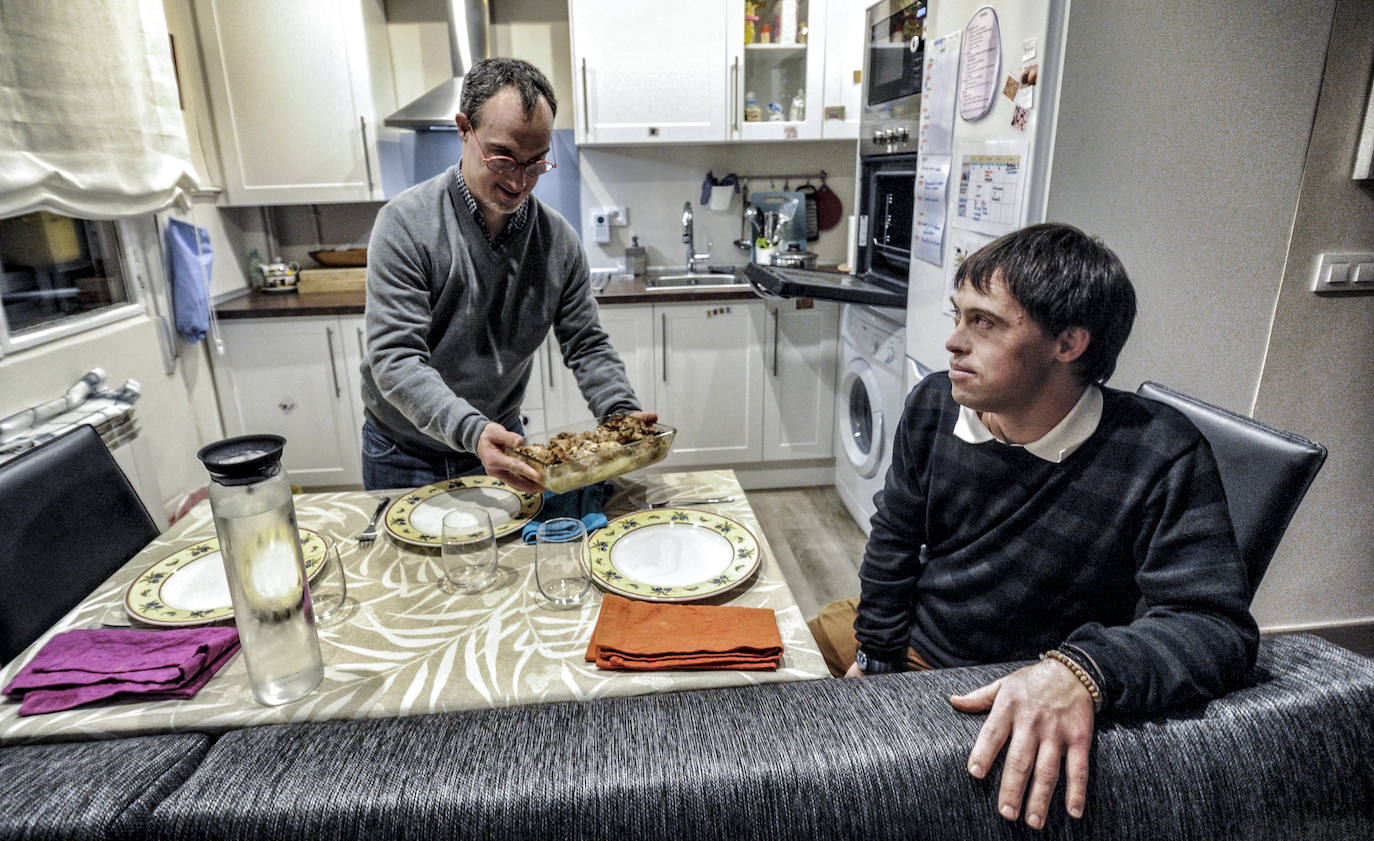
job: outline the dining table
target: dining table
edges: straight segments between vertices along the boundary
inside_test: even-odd
[[[656,515],[654,503],[679,500],[685,504],[668,508],[679,519],[708,516],[757,547],[757,565],[739,580],[730,580],[700,597],[675,590],[643,593],[643,599],[764,608],[773,611],[784,650],[775,670],[624,671],[600,668],[585,658],[604,594],[616,590],[635,597],[622,580],[597,578],[591,599],[571,609],[555,605],[539,593],[534,572],[535,547],[524,542],[518,529],[500,538],[497,581],[478,593],[460,593],[444,577],[438,547],[405,541],[387,527],[374,542],[357,540],[383,498],[402,499],[416,490],[302,492],[292,496],[298,526],[337,546],[348,583],[342,619],[317,629],[324,666],[323,681],[301,699],[270,707],[254,700],[242,654],[235,654],[192,699],[132,700],[20,717],[16,699],[0,700],[0,744],[188,731],[216,733],[251,726],[291,722],[379,718],[827,678],[826,665],[733,470],[682,472],[636,472],[616,477],[603,507],[612,528],[591,533],[589,543],[596,546],[599,535]],[[0,672],[3,687],[54,634],[80,628],[151,627],[130,616],[125,596],[145,572],[173,554],[216,537],[210,503],[204,499],[129,561]],[[214,621],[232,626],[232,615]]]

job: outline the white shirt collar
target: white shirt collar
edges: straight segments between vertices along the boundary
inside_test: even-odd
[[[1103,407],[1103,397],[1100,389],[1095,385],[1089,384],[1073,407],[1056,426],[1039,439],[1024,445],[1012,444],[1008,446],[1021,446],[1036,457],[1054,463],[1060,463],[1082,445],[1095,431],[1100,421]],[[973,409],[961,405],[954,433],[959,440],[972,444],[979,444],[997,440]]]

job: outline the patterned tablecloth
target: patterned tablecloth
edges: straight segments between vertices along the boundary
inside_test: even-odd
[[[534,551],[515,534],[500,541],[501,578],[494,587],[474,595],[454,594],[442,581],[437,551],[400,543],[383,534],[369,546],[355,541],[382,495],[378,492],[307,493],[295,497],[298,524],[338,541],[349,580],[347,614],[344,621],[319,630],[325,673],[321,686],[300,700],[277,707],[260,706],[251,694],[242,655],[237,655],[191,700],[123,703],[19,718],[17,701],[0,701],[0,743],[83,738],[175,731],[222,731],[251,725],[312,720],[374,718],[827,677],[826,667],[733,471],[701,471],[688,473],[633,474],[619,478],[605,509],[610,518],[645,508],[655,500],[734,496],[734,501],[702,508],[741,522],[756,535],[763,549],[758,571],[741,585],[702,602],[773,608],[785,648],[778,671],[629,672],[602,671],[583,658],[600,607],[601,593],[578,610],[554,610],[537,591],[533,569]],[[181,548],[216,535],[208,504],[203,502],[136,556],[0,674],[2,687],[53,633],[127,620],[118,608],[131,581],[149,566]]]

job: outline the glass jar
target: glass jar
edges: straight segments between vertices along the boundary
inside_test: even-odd
[[[197,454],[212,478],[208,492],[240,641],[253,694],[263,705],[277,705],[298,699],[313,690],[322,681],[323,665],[313,614],[310,609],[308,587],[290,485],[280,463],[286,439],[275,435],[253,435],[231,438],[203,447]]]

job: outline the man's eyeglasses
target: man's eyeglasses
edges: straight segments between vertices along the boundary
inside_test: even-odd
[[[491,172],[501,175],[509,174],[519,168],[523,170],[523,174],[528,177],[537,177],[557,167],[555,162],[543,159],[523,164],[508,156],[499,155],[487,156],[485,150],[476,134],[474,126],[472,134],[478,145],[481,158]]]

